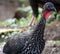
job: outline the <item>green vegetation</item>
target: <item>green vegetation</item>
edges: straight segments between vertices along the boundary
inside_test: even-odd
[[[25,2],[26,4],[26,0],[18,0],[19,2],[24,4]]]
[[[33,14],[32,14],[32,10],[30,6],[27,6],[26,8],[21,8],[19,7],[17,10],[19,10],[21,13],[26,14],[27,16],[26,18],[23,17],[20,20],[18,20],[16,18],[8,19],[2,22],[0,22],[0,26],[3,26],[3,27],[9,27],[9,28],[13,28],[16,29],[20,27],[23,27],[23,26],[28,26],[28,23],[30,22],[31,18],[32,18]],[[9,31],[9,32],[2,32],[0,33],[0,37],[5,38],[6,39],[10,37],[15,35],[18,34],[19,32],[22,32],[22,31]],[[51,13],[50,17],[48,18],[47,23],[50,23],[56,19],[54,15],[55,14],[55,12]],[[39,15],[36,21],[36,25],[39,21],[41,17],[41,15],[42,13],[41,12],[42,12],[42,9],[41,8],[39,8]],[[29,29],[25,31],[31,31]],[[24,31],[23,32],[24,32]]]
[[[55,40],[56,43],[60,43],[60,40]]]

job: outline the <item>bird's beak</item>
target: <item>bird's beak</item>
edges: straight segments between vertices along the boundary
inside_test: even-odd
[[[52,7],[51,10],[56,12],[56,8],[54,7]]]

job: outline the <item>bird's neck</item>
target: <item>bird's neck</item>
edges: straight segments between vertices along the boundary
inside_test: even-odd
[[[51,11],[44,11],[42,14],[41,20],[40,21],[35,29],[33,33],[33,36],[39,36],[42,37],[40,36],[44,34],[45,24],[46,24],[46,20],[50,15]]]
[[[46,20],[50,15],[51,13],[51,11],[47,10],[45,11],[44,11],[43,15]]]
[[[36,27],[33,33],[33,36],[37,37],[35,36],[40,37],[41,37],[41,33],[43,36],[45,27],[46,19],[42,16],[41,20],[40,21]]]

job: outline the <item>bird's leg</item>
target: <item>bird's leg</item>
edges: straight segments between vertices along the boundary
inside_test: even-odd
[[[33,15],[31,22],[30,21],[29,26],[34,26],[36,21],[36,17],[34,16]]]

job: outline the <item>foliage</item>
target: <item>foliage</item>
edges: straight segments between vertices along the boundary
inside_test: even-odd
[[[20,7],[16,10],[20,10],[19,11],[24,13],[28,15],[27,16],[26,18],[23,17],[19,20],[18,20],[14,18],[5,20],[6,21],[0,22],[0,26],[3,25],[1,26],[12,28],[16,28],[20,27],[27,26],[30,21],[32,17],[33,16],[31,7],[29,6],[25,7],[27,8],[20,8]],[[21,32],[22,31],[10,31],[12,32],[8,31],[10,32],[4,32],[0,33],[0,37],[7,39],[8,38],[17,34]],[[48,20],[47,19],[47,23],[49,23],[55,20],[55,16],[53,15],[56,13],[52,13]],[[42,12],[41,14],[42,10],[43,9],[39,8],[39,15],[36,21],[36,25],[38,23],[41,17],[41,16]],[[31,31],[29,29],[26,31]],[[24,32],[24,31],[23,30],[23,32]]]
[[[57,20],[60,21],[60,12],[57,16]]]
[[[17,31],[10,31],[12,32],[9,31],[7,32],[1,32],[0,34],[0,38],[5,38],[6,39],[15,35],[19,34],[19,32]]]
[[[19,2],[24,4],[25,2],[26,4],[26,0],[18,0]]]
[[[60,43],[60,40],[55,40],[56,43]]]

